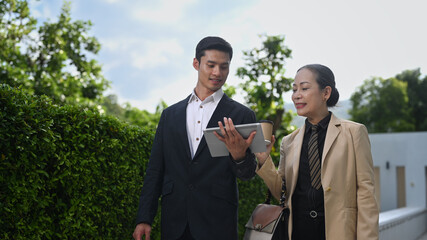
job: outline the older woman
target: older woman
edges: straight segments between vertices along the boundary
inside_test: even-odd
[[[378,206],[374,191],[374,184],[373,163],[367,129],[364,125],[350,121],[337,118],[328,108],[335,106],[339,98],[339,94],[335,86],[335,81],[333,73],[328,67],[318,64],[305,65],[298,70],[294,80],[292,98],[298,115],[306,117],[305,125],[283,138],[280,149],[280,163],[277,171],[270,156],[270,152],[274,141],[274,137],[266,153],[257,153],[258,165],[257,174],[262,178],[274,196],[280,198],[282,179],[286,181],[288,205],[291,211],[289,226],[289,237],[295,240],[300,239],[335,239],[339,240],[360,239],[366,240],[373,239],[378,239],[378,221],[379,213]]]

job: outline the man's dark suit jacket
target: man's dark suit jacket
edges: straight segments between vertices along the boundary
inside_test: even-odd
[[[210,154],[205,138],[203,137],[192,160],[186,128],[186,110],[189,97],[164,110],[160,119],[155,137],[149,162],[144,180],[144,184],[142,189],[136,223],[152,223],[157,211],[158,200],[161,195],[161,225],[162,239],[176,239],[182,235],[187,224],[189,225],[193,238],[206,240],[213,239],[230,240],[237,239],[237,219],[238,193],[236,177],[246,181],[255,175],[256,163],[254,154],[248,150],[245,159],[237,164],[230,156],[213,158]],[[253,111],[228,97],[224,94],[206,127],[218,127],[218,121],[223,121],[223,117],[230,117],[235,125],[255,122],[256,118]]]

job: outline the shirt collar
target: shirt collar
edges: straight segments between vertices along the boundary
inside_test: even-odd
[[[196,100],[197,99],[198,99],[197,95],[196,95],[194,90],[193,90],[190,97],[188,101],[188,103],[192,103],[191,102]]]
[[[219,89],[211,95],[207,97],[204,101],[207,102],[214,101],[212,102],[218,103],[221,99],[223,97],[224,93],[222,89]],[[192,93],[189,99],[188,103],[192,103],[190,102],[197,100],[195,99],[199,99],[195,92],[195,89],[193,89]]]
[[[319,130],[327,129],[328,126],[331,118],[331,113],[329,110],[329,114],[317,124],[320,129]],[[306,118],[305,122],[306,126],[305,133],[306,133],[312,128],[310,127],[314,124],[311,124]]]

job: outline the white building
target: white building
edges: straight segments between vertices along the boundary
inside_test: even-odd
[[[380,239],[388,240],[399,239],[405,239],[409,240],[416,239],[427,231],[427,132],[413,132],[409,133],[397,133],[369,134],[370,138],[373,158],[375,169],[376,193],[380,203]]]

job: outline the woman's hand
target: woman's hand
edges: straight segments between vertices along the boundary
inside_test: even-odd
[[[267,145],[267,149],[266,152],[255,153],[256,159],[257,157],[259,167],[261,167],[265,162],[270,155],[272,148],[275,142],[275,136],[273,135],[272,134],[271,143]]]

